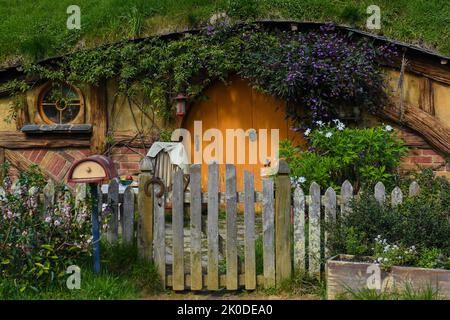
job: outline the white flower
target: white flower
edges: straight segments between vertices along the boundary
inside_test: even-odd
[[[389,132],[393,130],[393,127],[389,125],[386,125],[385,127],[385,131]]]
[[[325,135],[326,138],[329,138],[333,135],[332,132],[327,132]]]
[[[302,176],[301,177],[300,176],[298,180],[299,182],[300,183],[305,183],[306,182],[306,178]]]
[[[59,226],[61,224],[59,220],[55,220],[54,223],[55,226]]]
[[[50,223],[52,219],[51,220],[51,216],[50,218],[49,216],[45,218],[45,222],[48,223]]]
[[[307,136],[311,133],[311,129],[309,128],[305,130],[304,135]]]
[[[341,131],[345,129],[345,125],[343,123],[339,122],[337,125],[337,129]]]
[[[324,125],[323,121],[319,120],[315,122],[317,123],[316,124],[320,126],[323,126]]]

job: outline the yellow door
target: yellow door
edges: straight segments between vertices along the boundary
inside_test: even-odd
[[[183,120],[183,127],[189,130],[191,134],[191,145],[194,146],[194,121],[202,121],[202,133],[211,128],[216,128],[221,131],[224,143],[224,163],[226,162],[226,150],[227,144],[226,129],[242,129],[246,131],[254,128],[258,138],[261,129],[267,129],[267,154],[272,156],[270,129],[279,129],[279,140],[291,139],[297,144],[303,144],[304,140],[301,134],[296,133],[290,130],[290,122],[285,115],[285,102],[259,92],[251,88],[248,82],[237,77],[232,77],[227,85],[221,82],[216,83],[206,90],[205,94],[207,98],[190,107],[188,113]],[[257,164],[250,164],[249,152],[250,146],[249,137],[245,138],[245,164],[237,164],[238,150],[242,150],[242,145],[238,145],[236,138],[234,142],[234,164],[236,164],[237,178],[237,188],[239,192],[243,190],[244,171],[251,171],[255,177],[255,187],[259,192],[262,188],[260,170],[264,165],[264,160],[257,156]],[[202,162],[202,188],[206,191],[207,183],[207,165]],[[225,191],[225,163],[220,168],[220,190]],[[203,141],[202,146],[203,150],[211,142]],[[193,152],[191,152],[191,161],[193,162]]]

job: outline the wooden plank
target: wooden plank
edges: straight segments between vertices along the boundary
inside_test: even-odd
[[[107,233],[107,239],[108,243],[112,244],[117,243],[118,239],[119,214],[118,209],[119,211],[118,193],[119,195],[119,182],[117,178],[113,178],[110,183],[108,190],[108,198],[107,202],[109,209],[109,217]]]
[[[245,206],[244,207],[244,224],[245,240],[244,244],[245,260],[245,288],[248,290],[252,290],[256,289],[256,266],[255,243],[255,211],[254,207],[255,203],[254,198],[254,177],[251,172],[245,171],[244,174]]]
[[[385,201],[386,196],[385,193],[385,187],[383,183],[382,182],[378,182],[375,186],[374,192],[374,196],[376,200],[377,200],[379,204],[383,204]]]
[[[237,203],[236,180],[236,166],[227,163],[226,168],[226,264],[227,284],[226,286],[228,290],[236,290],[238,287],[238,266],[237,243],[237,226],[236,222],[237,216]]]
[[[409,189],[409,196],[411,197],[419,195],[420,191],[420,187],[418,183],[415,181],[414,181],[410,184]]]
[[[85,183],[80,183],[75,185],[75,207],[77,208],[81,205],[83,204],[87,197],[87,184]],[[48,183],[50,183],[51,180],[50,179]]]
[[[275,273],[275,242],[274,215],[275,217],[274,208],[274,183],[272,179],[263,179],[263,195],[264,195],[262,204],[263,224],[263,262],[264,270],[265,286],[268,288],[274,287],[276,284]]]
[[[398,186],[394,188],[391,194],[391,203],[393,207],[395,207],[402,203],[403,199],[403,195],[401,190]]]
[[[353,188],[351,184],[348,180],[345,180],[341,188],[341,214],[345,216],[346,212],[350,212],[351,210],[350,203],[353,196]]]
[[[284,281],[291,278],[292,272],[292,262],[291,249],[292,239],[291,216],[291,187],[289,175],[290,170],[286,161],[281,159],[279,162],[278,176],[276,178],[275,203],[275,244],[276,278],[276,285],[279,286]]]
[[[325,213],[324,215],[325,223],[329,223],[332,221],[336,221],[336,192],[330,187],[326,190],[325,195],[325,202],[324,200]],[[327,247],[328,241],[328,232],[325,232],[325,242],[324,246],[325,250],[325,258],[327,259],[330,257],[329,250]]]
[[[433,88],[431,79],[430,79],[426,77],[422,77],[419,81],[419,104],[420,108],[431,115],[435,115],[434,99]]]
[[[208,165],[208,211],[207,226],[208,230],[207,234],[208,246],[208,271],[207,286],[208,290],[219,290],[218,258],[218,212],[219,206],[218,197],[219,187],[218,166],[215,162]]]
[[[133,189],[130,185],[124,190],[124,200],[122,206],[123,206],[121,224],[122,222],[122,234],[123,242],[127,244],[132,244],[134,239],[134,209],[135,197]]]
[[[44,211],[47,216],[48,212],[53,205],[55,201],[55,185],[53,180],[49,179],[46,185],[43,190],[44,197],[44,201],[43,203],[44,207]]]
[[[13,149],[48,148],[86,147],[90,147],[90,134],[80,134],[72,133],[68,136],[67,134],[55,134],[57,133],[48,134],[44,136],[40,134],[32,135],[28,135],[19,131],[2,131],[0,138],[0,147],[8,149]]]
[[[191,290],[201,290],[203,286],[202,277],[202,269],[201,260],[202,256],[201,247],[201,237],[202,233],[201,226],[201,186],[201,165],[195,164],[190,167],[190,187],[191,191],[190,194],[191,198],[190,203],[190,232],[191,240],[190,238],[191,252]]]
[[[320,212],[320,187],[317,183],[313,182],[310,187],[311,202],[309,209],[309,273],[315,276],[320,273]]]
[[[106,91],[106,80],[102,80],[98,82],[97,86],[92,86],[91,89],[90,101],[91,117],[91,121],[93,125],[92,130],[91,141],[91,152],[94,154],[102,154],[105,148],[105,139],[107,135],[108,126],[107,121],[108,117],[108,113]]]
[[[160,199],[156,195],[160,192],[159,186],[155,186],[154,190],[154,194],[153,198],[154,202],[153,209],[154,207],[154,233],[153,246],[154,262],[159,274],[160,279],[162,287],[165,288],[166,286],[166,257],[165,234],[165,198],[164,194]]]
[[[140,168],[141,172],[139,176],[138,207],[138,218],[137,241],[139,256],[144,259],[151,260],[153,256],[153,249],[152,245],[153,239],[153,206],[154,202],[153,198],[154,192],[154,187],[150,184],[146,191],[144,187],[145,187],[148,181],[152,180],[153,170],[153,166],[149,157],[144,157],[140,163]]]
[[[184,184],[183,177],[183,171],[181,170],[174,173],[172,206],[172,232],[173,250],[172,248],[173,256],[173,290],[184,290],[185,286],[184,281],[184,240],[183,217],[184,212],[183,195]]]
[[[301,187],[297,187],[294,192],[294,267],[297,271],[300,270],[306,270],[306,250],[305,227],[305,198],[304,193]]]

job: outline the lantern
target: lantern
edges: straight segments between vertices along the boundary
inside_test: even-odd
[[[176,105],[176,115],[182,117],[186,114],[186,103],[187,97],[180,93],[175,97]]]

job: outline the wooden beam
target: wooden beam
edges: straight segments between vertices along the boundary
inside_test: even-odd
[[[102,154],[105,150],[105,139],[107,135],[107,130],[108,126],[107,117],[106,92],[106,80],[101,80],[97,86],[91,87],[91,95],[90,99],[91,113],[91,122],[93,126],[92,130],[91,143],[91,152],[94,154]]]
[[[419,100],[419,104],[420,108],[431,115],[435,115],[434,104],[434,96],[433,91],[432,80],[426,77],[422,77],[419,83],[419,89],[420,93]]]
[[[145,146],[146,148],[151,147],[152,143],[153,145],[154,140],[153,138],[149,136],[145,136],[141,137],[134,132],[114,132],[113,135],[113,139],[116,144],[116,145],[120,146],[121,145],[128,145],[129,147],[138,148],[142,148]]]
[[[89,135],[77,134],[44,134],[28,135],[22,132],[16,131],[2,131],[0,134],[0,148],[15,149],[42,148],[52,148],[75,147],[90,147]]]
[[[420,134],[428,143],[439,151],[447,155],[450,155],[450,126],[443,123],[433,116],[418,107],[408,106],[404,106],[403,121],[400,121],[401,117],[401,110],[397,105],[391,104],[378,111],[379,116],[395,122],[400,125],[404,125]]]

